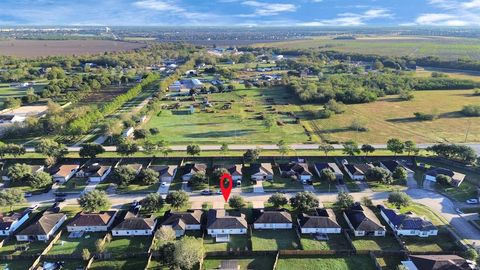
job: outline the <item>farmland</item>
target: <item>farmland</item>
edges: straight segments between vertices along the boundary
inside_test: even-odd
[[[123,42],[107,40],[7,40],[3,41],[0,41],[0,55],[4,55],[20,57],[32,57],[55,56],[83,55],[107,52],[126,51],[145,47],[144,43]]]
[[[433,56],[437,56],[444,59],[454,59],[463,58],[480,59],[480,47],[478,40],[474,39],[447,37],[411,36],[381,36],[373,37],[367,36],[363,37],[359,37],[355,40],[335,40],[330,36],[325,37],[316,37],[309,39],[277,42],[256,44],[255,46],[259,47],[263,46],[296,49],[320,48],[322,50],[330,50],[366,54],[373,54],[389,56],[410,56],[414,57]]]

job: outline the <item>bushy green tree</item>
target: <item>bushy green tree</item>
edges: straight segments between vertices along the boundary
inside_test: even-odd
[[[97,212],[103,210],[107,210],[110,206],[109,198],[105,192],[100,190],[94,190],[89,192],[88,192],[81,195],[78,200],[78,203],[82,209],[83,210],[87,212]]]

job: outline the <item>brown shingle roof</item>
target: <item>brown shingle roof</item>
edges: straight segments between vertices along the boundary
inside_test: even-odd
[[[20,235],[45,235],[50,232],[57,223],[66,215],[62,213],[57,213],[45,212],[42,217],[33,224],[27,227],[19,233],[17,234]]]
[[[73,171],[79,168],[79,165],[73,164],[65,164],[67,165],[62,165],[60,166],[58,171],[54,174],[54,177],[66,177]]]
[[[117,211],[103,211],[99,213],[86,213],[82,212],[76,215],[68,225],[69,226],[106,226],[115,215]]]

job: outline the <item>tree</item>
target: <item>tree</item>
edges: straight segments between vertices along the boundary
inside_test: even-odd
[[[245,205],[245,201],[244,201],[243,197],[242,197],[238,195],[232,195],[228,201],[229,206],[232,208],[236,209],[240,209]]]
[[[346,155],[355,156],[355,155],[360,153],[360,149],[358,148],[358,144],[355,142],[351,140],[349,140],[342,144],[343,148],[343,151]]]
[[[169,147],[165,147],[164,149],[163,147],[161,151],[165,158],[166,157],[170,154],[169,153],[173,152],[174,151],[170,148]]]
[[[35,152],[40,153],[48,157],[51,157],[56,159],[57,160],[65,156],[68,152],[64,144],[62,144],[50,139],[41,139],[40,141],[35,148]]]
[[[282,156],[283,157],[288,154],[288,153],[291,149],[291,147],[287,144],[286,144],[284,140],[280,140],[277,144],[278,150],[279,152]]]
[[[157,171],[147,168],[146,169],[142,169],[139,174],[139,180],[145,185],[152,185],[158,182],[159,180],[159,174]]]
[[[243,155],[243,157],[244,163],[249,164],[253,163],[257,161],[260,155],[260,151],[262,151],[258,148],[254,149],[248,149]]]
[[[98,253],[103,253],[105,250],[105,243],[101,240],[103,239],[97,239],[95,242],[95,246],[97,254]]]
[[[326,168],[325,168],[321,170],[319,176],[320,181],[328,183],[329,187],[329,192],[330,190],[330,186],[333,182],[334,185],[337,181],[336,176],[330,169]]]
[[[446,186],[451,185],[452,179],[450,176],[442,174],[438,174],[436,177],[436,182],[441,185],[444,186]]]
[[[12,157],[16,157],[22,155],[26,153],[26,151],[25,147],[19,145],[13,144],[5,144],[1,142],[0,143],[0,157],[2,158],[6,155],[8,154],[14,156]]]
[[[174,265],[182,269],[193,269],[197,265],[203,260],[205,251],[204,250],[203,241],[194,237],[186,236],[175,242],[174,247],[174,252],[173,257]]]
[[[304,192],[300,192],[296,193],[294,197],[290,198],[290,202],[291,206],[301,212],[307,212],[313,210],[319,206],[319,202],[317,197],[312,192],[302,191]]]
[[[142,139],[146,138],[149,134],[149,131],[144,129],[135,129],[134,132],[134,138],[137,139]]]
[[[368,197],[362,197],[361,200],[362,205],[369,207],[373,206],[373,204],[372,200]]]
[[[13,206],[24,203],[26,202],[25,195],[23,192],[17,189],[8,188],[0,191],[0,205],[1,207],[5,207],[9,206],[11,211]]]
[[[392,177],[397,180],[404,181],[406,181],[408,176],[408,174],[405,168],[401,167],[402,166],[397,166],[397,167],[392,174]]]
[[[224,154],[228,153],[229,149],[229,147],[227,143],[222,143],[221,148],[220,146],[220,151]]]
[[[205,172],[201,171],[199,171],[194,174],[189,181],[188,184],[196,189],[197,189],[201,187],[206,184],[208,180],[206,175]]]
[[[143,151],[147,154],[151,155],[152,154],[158,149],[158,145],[155,143],[151,141],[148,140],[144,142],[143,147]]]
[[[10,179],[10,181],[15,182],[23,182],[27,180],[28,178],[32,173],[31,167],[29,165],[22,163],[15,163],[15,164],[7,168],[7,175]]]
[[[369,153],[373,153],[376,149],[371,145],[367,144],[363,144],[361,147],[361,151],[366,154],[364,155],[367,156],[368,156]]]
[[[346,209],[354,205],[354,200],[352,196],[346,192],[342,192],[344,191],[338,193],[337,199],[335,204],[342,209]]]
[[[411,202],[411,198],[404,192],[399,191],[395,191],[390,193],[388,198],[388,202],[394,205],[398,208],[402,207],[403,206],[408,206]]]
[[[114,170],[112,179],[116,182],[121,186],[126,186],[128,185],[136,179],[137,173],[135,169],[129,166],[123,165],[115,168]]]
[[[94,190],[89,192],[88,192],[81,195],[78,200],[78,203],[83,210],[87,212],[97,212],[101,210],[106,210],[110,207],[110,203],[107,195],[104,191],[98,190]]]
[[[428,147],[427,150],[433,152],[437,155],[449,159],[454,159],[463,161],[469,163],[473,163],[476,161],[477,157],[475,150],[471,147],[464,145],[447,144],[441,143]]]
[[[187,205],[189,200],[189,195],[184,191],[180,191],[174,191],[168,194],[166,198],[166,202],[172,206],[174,208],[178,209],[183,207]]]
[[[200,146],[198,145],[188,145],[186,149],[187,154],[192,156],[192,157],[196,155],[200,155],[201,151]]]
[[[376,181],[389,184],[390,182],[391,184],[392,180],[390,173],[386,170],[380,167],[372,167],[374,168],[369,168],[365,173],[365,177],[367,181]]]
[[[53,183],[53,179],[51,175],[49,173],[43,172],[37,172],[28,177],[27,181],[30,186],[37,189],[44,188],[52,184]]]
[[[117,146],[117,151],[120,155],[129,156],[139,151],[139,147],[136,143],[131,140],[127,139],[123,140],[121,140],[119,144]]]
[[[328,157],[328,153],[332,151],[334,151],[334,147],[332,145],[323,143],[324,144],[320,144],[318,148],[319,150],[324,152],[326,157],[327,155]]]
[[[82,258],[84,261],[88,261],[91,257],[91,255],[90,251],[86,248],[85,247],[82,251]]]
[[[94,143],[85,143],[87,144],[82,144],[81,148],[79,152],[80,157],[86,158],[84,157],[94,158],[98,155],[104,153],[105,151],[104,147],[102,145]]]
[[[467,259],[467,260],[476,261],[478,257],[478,254],[476,250],[472,248],[468,248],[464,253],[463,257]]]
[[[154,212],[158,211],[163,207],[164,203],[164,201],[160,194],[156,193],[149,193],[141,202],[142,208],[149,212]]]
[[[387,149],[395,154],[395,155],[403,153],[403,152],[405,148],[405,144],[398,139],[394,138],[387,140]]]
[[[268,131],[270,131],[274,125],[275,125],[276,121],[274,117],[270,115],[265,115],[267,116],[264,116],[263,124]]]
[[[268,202],[268,203],[272,204],[274,208],[279,208],[287,204],[288,204],[288,200],[283,193],[275,193],[269,197]]]
[[[176,234],[172,227],[166,226],[161,226],[155,233],[155,239],[156,239],[164,243],[167,242],[174,241],[176,238]]]
[[[418,149],[416,145],[413,141],[409,140],[408,140],[404,142],[405,149],[405,153],[406,151],[409,156],[412,153],[417,153],[418,151]]]

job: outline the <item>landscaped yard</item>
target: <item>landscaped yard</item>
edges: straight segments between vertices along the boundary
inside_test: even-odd
[[[368,185],[373,191],[378,192],[392,191],[399,190],[403,190],[407,189],[406,184],[407,183],[401,183],[398,181],[394,181],[390,184],[385,184],[381,182],[373,181],[367,181]]]
[[[400,250],[400,245],[396,241],[393,236],[386,235],[385,237],[379,236],[378,237],[374,236],[356,237],[352,237],[352,240],[353,244],[357,250]]]
[[[68,181],[60,186],[58,189],[59,192],[77,192],[79,193],[83,191],[87,185],[88,179],[86,178],[73,178]]]
[[[352,249],[347,240],[343,234],[328,234],[329,239],[326,241],[320,241],[315,239],[313,235],[301,234],[301,241],[303,250],[348,250]]]
[[[284,230],[254,230],[251,239],[252,243],[252,247],[254,251],[263,250],[272,250],[295,249],[299,249],[299,241],[297,236],[293,229],[286,229]]]
[[[401,239],[405,244],[410,251],[414,251],[418,252],[425,251],[459,251],[459,246],[455,242],[455,240],[449,235],[445,233],[440,233],[436,236],[430,236],[426,238],[414,237],[401,237]]]
[[[376,269],[371,258],[368,256],[344,256],[340,257],[332,256],[323,256],[321,257],[313,257],[291,258],[279,258],[276,270],[289,270],[293,269],[310,270],[372,270]]]
[[[95,260],[89,269],[100,270],[120,270],[145,269],[147,261],[147,259],[131,259],[131,258],[127,260],[106,260],[102,261],[98,260]]]
[[[152,185],[130,184],[128,186],[122,187],[118,187],[117,189],[117,193],[148,193],[157,192],[161,183],[158,182]]]
[[[204,244],[205,250],[206,252],[213,251],[229,251],[234,250],[232,251],[239,250],[251,250],[251,248],[249,244],[249,240],[247,235],[230,235],[230,241],[225,243],[216,243],[214,239],[208,236],[207,235],[204,239]]]
[[[279,190],[286,189],[294,189],[303,190],[303,185],[298,181],[291,178],[285,178],[280,176],[280,173],[278,169],[274,169],[274,173],[273,181],[262,181],[264,190],[265,189],[281,189]]]
[[[6,242],[0,249],[0,255],[18,255],[22,254],[29,255],[37,255],[41,254],[48,244],[48,243],[43,242],[39,241],[35,241],[30,243],[26,242],[20,242],[13,239],[13,240]],[[27,245],[28,247],[25,251],[21,251],[24,250]]]
[[[147,251],[150,246],[152,238],[150,237],[144,237],[136,236],[134,237],[114,237],[110,243],[106,243],[105,246],[106,247],[105,252],[111,252],[113,256],[117,256],[121,254],[125,254],[131,252],[140,252]]]
[[[247,258],[242,258],[234,257],[236,258],[214,259],[210,259],[208,258],[204,260],[203,269],[207,270],[214,269],[218,269],[222,261],[227,260],[234,260],[240,266],[240,270],[255,269],[264,269],[268,270],[273,268],[274,260],[275,262],[275,257],[271,256],[257,256],[259,257]]]
[[[95,241],[98,239],[102,239],[104,235],[103,233],[86,233],[80,238],[68,238],[69,233],[65,231],[62,235],[60,239],[56,242],[52,248],[48,253],[49,255],[66,254],[81,254],[83,249],[87,249],[91,252],[95,252]]]

